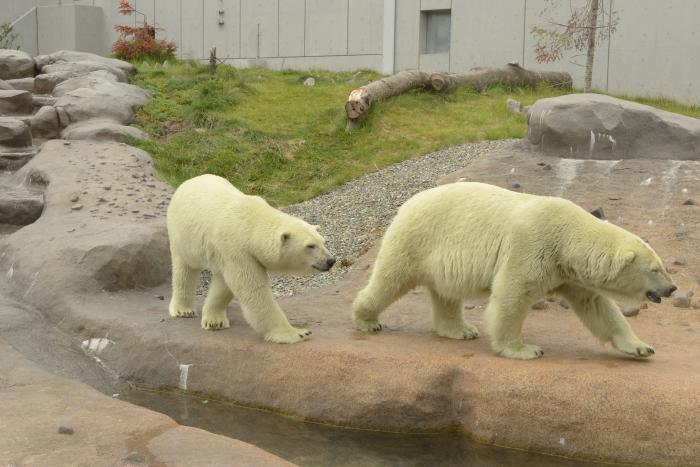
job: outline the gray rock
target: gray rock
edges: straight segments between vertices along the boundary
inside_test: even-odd
[[[316,85],[316,81],[315,78],[311,77],[308,77],[303,83],[304,86],[308,86],[312,87]]]
[[[14,171],[18,169],[28,162],[36,153],[34,150],[19,150],[15,151],[4,151],[0,152],[0,170],[7,171]]]
[[[31,115],[33,110],[32,97],[29,92],[22,90],[0,90],[0,115]]]
[[[60,83],[71,78],[71,76],[67,73],[47,73],[43,74],[37,75],[34,81],[33,93],[38,94],[47,95],[52,93],[54,88]]]
[[[148,139],[148,135],[134,127],[122,125],[120,123],[106,119],[93,119],[69,125],[61,133],[61,138],[69,140],[86,140],[127,142],[130,137],[144,140]]]
[[[58,431],[59,434],[63,434],[70,435],[74,434],[74,429],[70,427],[64,426],[59,426]]]
[[[632,307],[630,308],[624,308],[621,310],[624,316],[629,317],[637,316],[640,312],[640,308],[638,307]]]
[[[688,198],[684,200],[683,205],[695,205],[697,204],[693,199],[689,198]]]
[[[54,52],[47,56],[40,56],[36,57],[36,63],[42,65],[41,69],[48,64],[53,64],[63,62],[76,62],[87,61],[98,62],[121,70],[127,74],[134,74],[136,71],[133,65],[127,62],[121,60],[109,58],[86,52],[81,52],[65,50],[60,50],[62,51]]]
[[[519,101],[509,98],[508,98],[506,103],[508,109],[516,113],[520,113],[521,111],[521,104]]]
[[[700,160],[700,120],[654,108],[649,106],[604,95],[589,93],[585,94],[574,94],[538,100],[532,107],[527,135],[529,142],[539,149],[563,157],[596,158],[600,159],[637,158],[687,160]]]
[[[24,187],[16,187],[0,186],[0,224],[21,225],[26,225],[30,224],[38,219],[43,211],[44,203],[43,196],[41,193],[30,190]]]
[[[590,211],[590,212],[593,216],[598,218],[599,219],[605,219],[605,215],[603,210],[601,207],[597,207]]]
[[[33,117],[31,123],[31,128],[33,137],[39,137],[49,139],[57,137],[60,131],[60,127],[59,118],[56,109],[52,106],[45,106],[40,108],[38,112]]]
[[[693,294],[692,290],[684,294],[675,296],[672,302],[673,306],[679,308],[690,308],[691,304],[691,301]]]
[[[57,99],[51,96],[39,95],[32,95],[33,104],[34,108],[40,108],[47,105],[52,106],[54,105]]]
[[[78,122],[95,118],[105,118],[113,120],[123,124],[132,123],[134,116],[134,109],[124,99],[120,99],[118,95],[109,95],[94,89],[86,88],[81,88],[69,92],[58,99],[55,105],[55,109],[59,109],[65,113],[70,123]]]
[[[6,80],[29,77],[33,77],[35,74],[35,63],[32,57],[25,52],[18,50],[4,49],[0,49],[0,79]]]
[[[81,76],[96,71],[104,71],[113,75],[121,82],[128,82],[128,77],[126,73],[120,69],[97,61],[77,61],[75,62],[60,62],[44,66],[42,69],[42,74],[61,73],[68,74],[71,78]]]
[[[537,310],[542,310],[547,308],[547,305],[545,301],[541,300],[531,306],[532,309]]]
[[[26,147],[32,145],[32,139],[30,127],[21,120],[13,117],[0,117],[0,145],[12,147]]]
[[[146,459],[144,455],[136,451],[130,453],[123,459],[126,461],[132,463],[142,463],[146,462]]]
[[[33,90],[34,81],[35,77],[29,77],[25,78],[12,79],[5,82],[13,88],[19,90],[29,91]]]
[[[12,90],[14,89],[7,81],[0,79],[0,90]]]

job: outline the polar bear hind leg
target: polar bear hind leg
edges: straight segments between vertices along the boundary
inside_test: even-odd
[[[173,253],[172,258],[172,297],[169,306],[169,314],[174,317],[184,317],[188,318],[195,317],[194,304],[195,291],[200,278],[201,269],[190,267],[184,260]]]
[[[654,354],[654,349],[637,337],[616,304],[608,298],[584,288],[567,284],[557,288],[557,293],[566,299],[571,305],[578,317],[591,332],[603,343],[610,342],[618,350],[624,353],[638,357],[648,357]]]
[[[211,330],[224,329],[229,327],[229,321],[226,312],[227,306],[233,298],[233,294],[228,287],[221,274],[213,274],[212,280],[203,306],[201,324],[202,328]]]
[[[455,339],[473,339],[479,336],[479,330],[473,325],[463,319],[463,304],[461,300],[455,300],[447,299],[441,296],[433,289],[429,289],[432,304],[433,316],[433,324],[435,333],[440,336]]]

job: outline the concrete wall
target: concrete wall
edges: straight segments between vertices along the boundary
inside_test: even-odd
[[[583,63],[585,57],[568,57],[557,63],[545,65],[535,63],[531,27],[547,23],[541,16],[545,0],[137,0],[134,6],[164,30],[158,32],[159,37],[176,41],[179,58],[207,59],[210,47],[216,47],[218,56],[238,66],[264,65],[275,68],[325,68],[339,70],[369,68],[389,73],[403,69],[418,68],[430,71],[461,71],[476,66],[500,66],[514,59],[529,68],[569,71],[578,87],[582,85],[583,68],[571,62]],[[606,0],[605,6],[619,12],[620,22],[611,42],[601,44],[597,50],[593,80],[594,87],[616,93],[669,97],[687,103],[700,105],[700,60],[700,29],[696,24],[700,14],[700,0]],[[124,16],[117,12],[118,0],[1,0],[0,22],[11,21],[36,6],[39,13],[24,16],[15,26],[21,47],[31,53],[45,53],[67,47],[107,54],[118,35],[113,29],[114,24],[134,24],[142,19],[140,15]],[[451,9],[450,51],[437,54],[421,54],[421,10]],[[568,0],[549,14],[553,19],[561,21],[567,17],[569,6]],[[72,4],[96,7],[82,10]],[[571,0],[576,7],[586,0]],[[48,9],[60,5],[65,12]]]

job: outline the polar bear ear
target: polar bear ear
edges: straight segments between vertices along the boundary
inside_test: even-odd
[[[635,252],[631,251],[626,251],[622,256],[623,265],[628,265],[634,262],[636,256]]]
[[[291,235],[287,232],[283,232],[280,237],[282,242],[283,243],[284,243],[289,240],[290,236]]]

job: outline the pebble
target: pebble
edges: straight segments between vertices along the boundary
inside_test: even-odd
[[[590,215],[591,214],[599,219],[605,219],[605,217],[603,209],[601,207],[597,207],[590,211]]]
[[[542,310],[547,308],[546,302],[541,300],[531,306],[532,309],[537,310]]]
[[[570,307],[569,303],[563,299],[559,301],[559,305],[563,308],[565,309],[569,309]]]
[[[74,434],[74,429],[70,427],[64,426],[59,426],[58,429],[58,433],[61,434],[65,434],[70,435]]]
[[[684,199],[683,205],[695,205],[697,204],[693,199],[689,198],[685,200]]]
[[[129,453],[124,459],[125,461],[133,463],[145,463],[146,459],[144,455],[136,451]]]
[[[162,301],[163,300],[166,298],[162,295],[157,295],[156,297],[157,299]]]
[[[71,195],[69,199],[71,203],[72,202],[74,203],[77,202],[79,199],[79,195],[75,193]]]
[[[80,210],[84,207],[80,204],[76,204],[71,206],[71,210],[76,211]]]
[[[641,307],[638,307],[634,308],[628,308],[622,309],[622,312],[624,316],[629,317],[637,316],[639,314],[640,310]]]
[[[511,184],[512,188],[516,189],[521,188],[521,185],[520,184],[516,182],[516,183]]]
[[[674,307],[681,308],[690,308],[691,303],[691,299],[693,295],[693,291],[689,291],[684,294],[675,296],[672,303]]]

